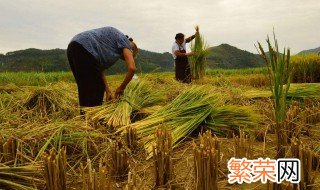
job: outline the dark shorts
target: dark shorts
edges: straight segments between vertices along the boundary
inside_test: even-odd
[[[81,107],[90,107],[102,105],[104,95],[105,87],[103,80],[101,76],[103,71],[98,67],[99,63],[86,49],[82,47],[82,45],[76,42],[71,42],[68,47],[67,53],[69,64],[77,84],[78,88],[78,92],[79,102]]]

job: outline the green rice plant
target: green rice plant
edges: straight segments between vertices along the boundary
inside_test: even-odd
[[[161,94],[157,93],[152,93],[148,83],[144,82],[133,82],[135,81],[129,83],[125,90],[123,95],[120,99],[115,102],[108,103],[102,106],[89,108],[86,108],[86,116],[90,119],[96,121],[102,121],[110,126],[116,127],[129,125],[131,123],[131,119],[135,117],[138,111],[144,108],[152,106],[162,100]]]
[[[0,187],[6,189],[28,190],[42,189],[44,187],[45,183],[42,176],[41,176],[43,169],[39,164],[35,163],[31,165],[17,166],[18,167],[1,166],[0,169]]]
[[[194,154],[193,152],[194,157],[195,185],[197,190],[214,190],[218,189],[218,170],[220,163],[220,143],[217,138],[212,136],[211,132],[208,131],[202,135],[199,135],[199,143],[194,143]]]
[[[305,55],[296,55],[291,57],[292,63],[294,66],[292,77],[292,82],[297,83],[315,83],[320,82],[320,55],[314,54],[309,54]]]
[[[17,85],[18,86],[30,86],[28,85],[37,86],[43,86],[47,85],[51,83],[55,83],[63,81],[66,82],[74,82],[74,78],[71,72],[19,72],[0,72],[0,85],[13,84]]]
[[[44,162],[46,185],[46,189],[49,190],[66,190],[67,188],[66,174],[67,172],[67,164],[66,149],[62,148],[57,153],[55,149],[51,149],[49,153],[45,155]]]
[[[207,75],[215,75],[232,76],[236,76],[234,75],[243,76],[249,76],[253,74],[267,74],[268,72],[267,67],[254,67],[256,68],[252,68],[234,69],[223,69],[219,68],[215,69],[208,69],[206,72]]]
[[[204,39],[203,36],[200,35],[196,35],[194,43],[192,41],[191,46],[191,50],[194,54],[193,55],[190,59],[190,64],[192,76],[193,79],[200,79],[204,77],[205,73],[206,62],[206,58],[209,54],[210,53],[209,48]],[[196,26],[196,30],[200,29],[198,28],[200,27]]]
[[[285,127],[284,123],[286,116],[287,108],[286,101],[288,93],[290,86],[292,72],[293,68],[290,62],[290,49],[284,49],[283,53],[281,54],[278,47],[278,43],[274,33],[274,46],[273,46],[268,36],[267,41],[266,39],[268,45],[269,55],[267,55],[262,46],[258,41],[258,47],[257,49],[267,65],[269,75],[270,85],[270,89],[273,95],[274,99],[274,107],[276,119],[277,148],[277,158],[285,157],[285,147],[287,143],[286,127]]]

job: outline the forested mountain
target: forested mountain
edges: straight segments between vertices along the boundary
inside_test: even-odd
[[[5,55],[0,55],[0,71],[42,71],[46,72],[57,71],[64,71],[69,70],[69,63],[68,65],[66,50],[60,49],[46,50],[42,50],[31,48],[29,49],[9,52]],[[142,50],[140,50],[138,55],[136,59],[136,66],[139,72],[165,71],[173,69],[173,59],[170,53],[158,53]],[[126,70],[126,66],[124,61],[120,60],[107,71],[111,74],[120,73]]]
[[[307,50],[304,50],[298,53],[299,54],[320,54],[320,47],[316,48]]]
[[[65,71],[69,70],[69,67],[66,54],[66,50],[61,49],[43,50],[31,48],[29,49],[10,52],[4,55],[0,53],[0,71],[41,71],[45,72],[58,71]],[[207,59],[208,68],[242,68],[263,66],[264,64],[262,60],[259,56],[232,46],[227,44],[220,44],[222,45],[210,48],[210,54]],[[139,53],[136,59],[136,66],[139,72],[147,72],[170,71],[174,69],[173,59],[170,53],[167,52],[163,53],[158,53],[140,49]],[[126,67],[124,61],[120,60],[106,72],[110,74],[119,73],[126,71]]]
[[[207,59],[207,64],[209,68],[242,68],[255,67],[264,66],[264,63],[262,59],[259,55],[254,54],[244,50],[241,50],[235,47],[228,44],[222,44],[220,45],[215,47],[211,47],[210,50],[210,54]]]

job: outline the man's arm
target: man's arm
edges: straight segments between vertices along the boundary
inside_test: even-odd
[[[118,97],[122,95],[127,85],[131,80],[135,72],[136,68],[135,69],[135,64],[132,52],[127,48],[123,48],[122,53],[123,51],[123,56],[127,66],[128,70],[128,71],[123,82],[122,83],[117,89],[115,93],[115,96]]]
[[[101,77],[104,83],[106,96],[106,101],[109,101],[113,99],[113,97],[110,89],[105,76],[104,72],[102,70],[101,75]]]
[[[196,33],[195,34],[191,36],[186,39],[186,43],[188,43],[192,41],[198,34],[199,36],[199,28],[197,25],[196,27],[195,30],[196,28]]]
[[[105,89],[106,90],[110,90],[109,86],[106,79],[104,72],[102,70],[101,75],[101,77],[104,83]]]
[[[195,34],[187,38],[186,39],[186,43],[188,43],[192,41],[196,36],[196,34]]]

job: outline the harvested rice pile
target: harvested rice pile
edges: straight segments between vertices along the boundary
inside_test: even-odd
[[[123,96],[118,100],[114,102],[110,102],[102,106],[90,108],[86,108],[86,116],[90,119],[94,121],[101,121],[109,126],[116,127],[129,125],[131,122],[131,120],[135,118],[139,112],[145,108],[151,107],[163,100],[163,96],[157,92],[153,92],[148,83],[141,81],[143,82],[130,82],[124,92]]]
[[[229,126],[229,130],[235,129],[237,127],[251,126],[255,124],[255,115],[246,108],[233,109],[236,107],[225,105],[225,101],[222,94],[210,92],[206,86],[201,86],[199,87],[192,87],[182,93],[177,97],[173,101],[145,119],[136,122],[130,125],[131,127],[135,128],[141,140],[145,143],[145,148],[149,154],[152,150],[152,146],[155,142],[154,135],[155,131],[161,126],[169,127],[172,132],[173,140],[173,144],[175,145],[194,131],[200,126],[205,126],[207,122],[208,127],[220,132],[225,131]],[[127,126],[119,129],[118,131],[121,132],[125,130]],[[219,126],[223,127],[223,130],[219,131]],[[240,121],[238,125],[235,121],[239,119]]]
[[[6,93],[9,94],[13,93],[19,90],[19,87],[15,86],[17,85],[11,84],[7,84],[9,85],[0,86],[0,94]]]
[[[17,128],[13,128],[10,126],[2,126],[0,129],[0,138],[6,140],[12,138],[20,142],[19,149],[24,158],[24,161],[41,159],[43,154],[48,150],[52,148],[58,149],[64,146],[70,154],[69,159],[76,160],[84,156],[92,156],[98,158],[100,153],[102,154],[108,149],[108,145],[105,144],[111,136],[103,129],[105,128],[96,129],[79,118],[66,121],[60,121],[45,123],[38,123],[34,121],[30,121],[27,123],[22,124]],[[0,150],[0,161],[2,155],[1,148]]]
[[[71,90],[69,85],[64,83],[59,83],[51,86],[30,88],[28,90],[30,91],[27,97],[23,100],[21,100],[21,109],[27,113],[28,117],[37,116],[41,118],[47,117],[56,118],[61,118],[66,119],[74,117],[78,112],[76,111],[78,107],[77,101],[77,95]]]

